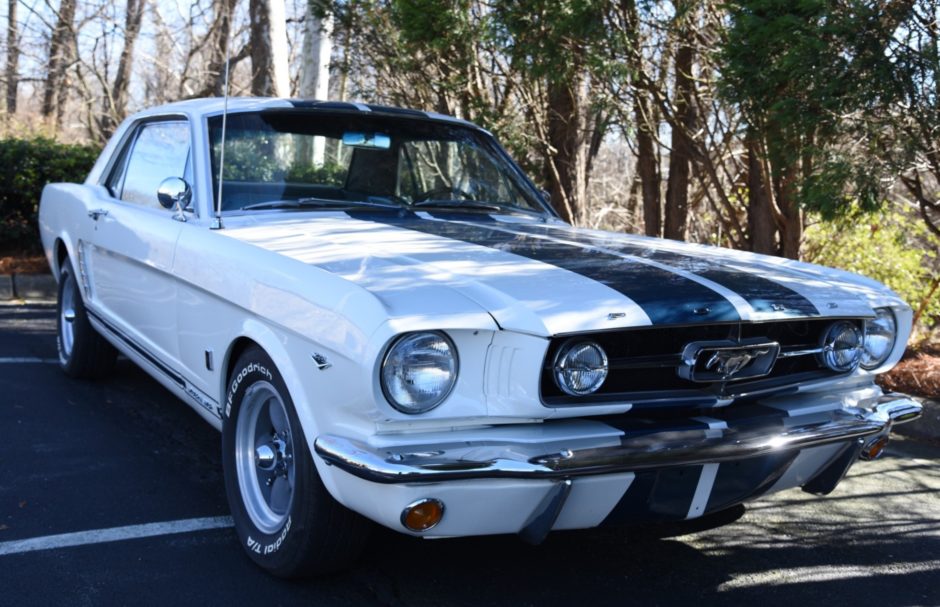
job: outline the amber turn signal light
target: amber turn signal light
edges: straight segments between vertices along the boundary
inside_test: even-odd
[[[419,532],[427,531],[438,524],[442,518],[444,513],[444,504],[439,500],[432,498],[425,498],[414,502],[406,507],[403,511],[401,517],[401,524],[410,531]]]
[[[888,443],[889,439],[887,435],[878,438],[864,447],[860,455],[864,461],[871,461],[879,458],[883,454],[884,450]]]

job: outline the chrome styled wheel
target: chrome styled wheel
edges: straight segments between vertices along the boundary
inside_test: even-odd
[[[74,325],[76,318],[75,304],[76,288],[71,272],[66,272],[61,276],[63,281],[59,317],[60,343],[60,361],[64,363],[71,357],[74,344],[75,329]]]
[[[227,378],[226,406],[223,411],[222,458],[226,493],[239,541],[250,559],[270,573],[283,577],[300,577],[326,573],[340,569],[356,558],[368,535],[369,523],[334,500],[320,478],[293,401],[282,376],[269,356],[257,346],[246,347],[237,358]]]
[[[293,435],[284,403],[274,386],[266,381],[259,381],[250,386],[246,391],[235,430],[236,464],[239,485],[247,513],[258,529],[266,533],[273,533],[281,527],[288,517],[294,496],[295,475]]]
[[[116,358],[116,351],[107,340],[98,333],[90,323],[77,280],[67,257],[63,262],[60,270],[57,306],[57,345],[59,364],[64,372],[73,378],[92,379],[104,377],[113,369]]]

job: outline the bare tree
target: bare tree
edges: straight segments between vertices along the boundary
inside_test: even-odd
[[[126,116],[130,73],[133,63],[134,47],[140,31],[147,0],[127,0],[124,30],[123,34],[124,44],[119,58],[117,70],[111,88],[103,97],[99,129],[102,140],[109,139],[118,124]]]

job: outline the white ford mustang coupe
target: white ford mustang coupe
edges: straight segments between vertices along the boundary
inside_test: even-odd
[[[295,576],[338,569],[356,557],[372,521],[420,538],[512,533],[537,543],[553,530],[688,519],[723,511],[761,495],[797,486],[816,495],[831,492],[856,460],[877,457],[893,424],[919,417],[920,405],[904,395],[883,393],[873,379],[899,361],[911,328],[911,309],[888,289],[863,277],[807,264],[716,248],[575,228],[559,220],[533,185],[487,132],[467,122],[424,112],[360,104],[273,99],[210,99],[171,104],[137,114],[121,125],[83,184],[50,184],[43,191],[39,219],[45,252],[59,283],[58,346],[62,370],[77,378],[101,377],[120,351],[221,430],[226,491],[240,542],[254,562],[278,576]]]

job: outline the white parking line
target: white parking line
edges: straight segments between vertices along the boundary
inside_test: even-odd
[[[51,358],[26,357],[0,357],[0,364],[57,364],[59,359]]]
[[[233,527],[232,517],[222,516],[143,524],[62,534],[19,540],[0,542],[0,556],[36,551],[103,543],[223,528]]]

